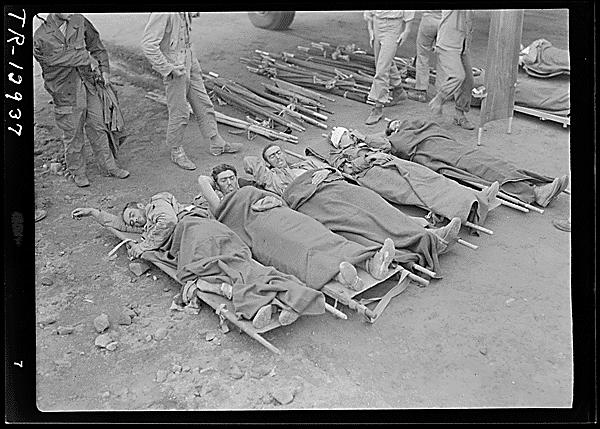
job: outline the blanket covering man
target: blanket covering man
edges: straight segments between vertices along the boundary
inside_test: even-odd
[[[193,205],[182,205],[169,192],[162,192],[152,197],[144,209],[147,219],[143,226],[127,224],[121,217],[96,209],[76,209],[73,213],[73,217],[77,218],[90,215],[103,226],[115,228],[119,231],[141,233],[145,239],[139,244],[143,250],[144,257],[159,266],[176,269],[178,280],[183,283],[200,278],[208,283],[232,285],[231,296],[236,314],[251,321],[260,309],[270,305],[276,299],[300,315],[315,315],[325,313],[325,297],[319,292],[308,287],[295,277],[278,271],[272,267],[264,266],[252,259],[251,251],[238,235],[222,223],[207,217],[207,212]]]
[[[417,206],[428,210],[433,214],[450,219],[458,216],[464,224],[467,220],[477,224],[483,224],[489,211],[499,204],[495,197],[498,187],[497,183],[482,191],[475,191],[441,175],[422,165],[396,157],[388,153],[392,145],[383,132],[367,136],[356,130],[351,131],[336,126],[327,142],[311,146],[307,151],[326,158],[329,164],[354,178],[359,184],[376,192],[388,201],[395,204]]]
[[[391,153],[396,156],[425,166],[445,176],[458,180],[465,180],[482,184],[488,185],[495,181],[499,182],[500,190],[517,198],[524,202],[529,203],[535,202],[543,207],[551,203],[568,185],[568,176],[565,175],[554,179],[517,166],[510,162],[497,157],[480,147],[476,148],[460,143],[438,124],[434,122],[419,119],[415,120],[391,121],[386,132],[391,143]]]

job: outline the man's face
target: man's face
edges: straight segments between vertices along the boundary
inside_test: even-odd
[[[146,215],[144,208],[142,204],[138,204],[138,206],[134,208],[134,207],[127,208],[123,213],[123,221],[128,225],[134,227],[143,227],[146,223],[147,220]]]
[[[217,175],[216,184],[219,189],[222,193],[226,195],[235,191],[239,189],[239,185],[237,179],[237,177],[234,172],[230,170],[227,170],[222,172]]]
[[[56,13],[57,17],[61,19],[62,20],[68,20],[75,14],[73,13]]]
[[[265,157],[268,163],[273,167],[278,168],[282,168],[287,166],[287,161],[284,156],[279,146],[271,146],[265,153]]]

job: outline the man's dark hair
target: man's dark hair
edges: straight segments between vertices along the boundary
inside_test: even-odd
[[[279,145],[275,143],[271,143],[269,144],[263,148],[262,152],[262,156],[263,160],[267,162],[267,167],[270,167],[269,161],[267,159],[265,154],[268,149],[275,146],[279,146]]]
[[[135,201],[131,201],[133,202],[128,202],[124,207],[121,213],[121,218],[123,218],[125,211],[130,208],[139,209],[138,205],[139,203]]]
[[[212,168],[212,170],[211,175],[216,185],[217,181],[217,176],[221,173],[228,170],[232,171],[237,178],[237,173],[236,168],[228,164],[220,164]]]

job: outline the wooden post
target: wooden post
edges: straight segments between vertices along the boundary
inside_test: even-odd
[[[518,59],[522,34],[523,10],[519,9],[512,10],[492,10],[488,40],[487,59],[485,79],[486,98],[482,101],[477,145],[480,145],[483,126],[487,122],[499,119],[508,118],[508,133],[512,133],[512,121],[514,106],[514,97],[518,71]]]

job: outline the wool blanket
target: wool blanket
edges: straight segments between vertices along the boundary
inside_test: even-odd
[[[211,284],[227,283],[233,285],[233,296],[232,300],[236,314],[250,320],[260,308],[273,302],[275,298],[302,315],[315,315],[325,313],[325,299],[322,293],[306,286],[298,278],[281,272],[272,267],[264,266],[252,259],[250,248],[227,226],[214,220],[188,214],[179,221],[171,237],[161,249],[144,256],[160,268],[176,269],[177,279],[184,284],[199,277]]]
[[[386,238],[391,238],[394,242],[396,250],[395,260],[399,263],[411,265],[415,263],[434,271],[439,271],[438,255],[440,242],[435,235],[392,206],[379,195],[368,188],[347,183],[339,173],[332,172],[328,179],[317,185],[311,184],[313,171],[308,171],[295,179],[287,188],[283,195],[285,202],[293,209],[317,220],[327,228],[351,241],[367,246],[381,246]]]
[[[419,119],[419,120],[405,120],[398,126],[398,131],[388,137],[392,145],[391,152],[395,156],[421,164],[439,173],[456,180],[465,180],[479,183],[488,186],[495,181],[499,181],[501,190],[527,203],[535,202],[534,186],[552,182],[552,178],[518,167],[512,163],[499,158],[488,152],[482,147],[474,147],[460,143],[438,124],[432,121]]]
[[[484,223],[489,211],[495,207],[494,201],[490,207],[486,198],[480,192],[464,186],[422,165],[393,156],[394,160],[383,162],[364,162],[365,169],[352,175],[352,178],[360,185],[372,190],[393,204],[416,206],[449,219],[459,217],[463,222],[468,220],[480,224]],[[332,165],[338,165],[340,157],[351,158],[357,151],[333,149],[329,143],[324,140],[310,146],[306,152],[322,159]],[[362,151],[358,152],[358,156],[363,156]]]
[[[270,265],[283,272],[292,274],[311,288],[319,290],[339,273],[339,263],[346,261],[356,266],[373,256],[380,246],[373,245],[369,246],[360,245],[330,231],[315,219],[286,207],[281,199],[273,193],[249,186],[224,196],[215,214],[216,218],[234,231],[251,250],[255,259],[265,265]],[[272,201],[279,201],[279,206]]]

